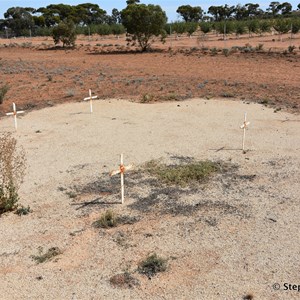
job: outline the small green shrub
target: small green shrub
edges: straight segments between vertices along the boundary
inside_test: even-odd
[[[150,255],[146,258],[146,259],[140,262],[138,266],[138,272],[147,276],[150,278],[157,274],[157,273],[166,271],[167,267],[167,259],[162,258],[160,257],[155,253]]]
[[[111,210],[108,210],[100,217],[101,218],[93,223],[94,227],[99,228],[107,228],[116,227],[118,224],[118,218],[116,214]]]
[[[8,85],[3,85],[5,86],[0,87],[0,104],[2,104],[4,100],[5,96],[9,89]]]
[[[124,215],[120,216],[115,213],[111,210],[107,210],[104,214],[103,213],[99,219],[93,223],[93,225],[96,228],[108,228],[115,227],[122,224],[122,225],[127,224],[131,225],[139,221],[140,219],[139,217],[133,216]]]
[[[0,187],[0,214],[2,214],[2,213],[14,210],[17,206],[17,202],[19,201],[18,192],[17,194],[16,189],[11,181],[7,185],[1,186]]]
[[[42,247],[39,247],[38,250],[39,250],[39,254],[37,255],[32,255],[31,258],[37,262],[35,263],[43,263],[50,260],[54,257],[61,254],[63,252],[57,247],[53,247],[48,249],[48,251],[43,254],[43,250]]]
[[[21,206],[17,208],[16,213],[16,214],[20,216],[29,214],[31,211],[32,213],[32,211],[29,206],[25,207],[22,205]]]

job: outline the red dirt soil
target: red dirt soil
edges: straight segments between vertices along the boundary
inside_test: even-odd
[[[277,109],[285,109],[298,114],[300,106],[300,48],[300,34],[291,39],[287,34],[281,41],[274,35],[249,38],[247,36],[237,39],[233,36],[226,41],[212,35],[205,39],[183,37],[168,39],[166,44],[154,43],[152,52],[142,53],[126,46],[125,36],[119,39],[112,37],[105,39],[98,37],[78,37],[76,49],[64,49],[55,47],[51,38],[36,38],[30,39],[0,40],[0,87],[8,85],[9,89],[0,108],[0,116],[11,110],[11,103],[15,101],[19,109],[30,110],[69,101],[79,101],[88,96],[88,88],[100,98],[124,98],[144,102],[175,100],[199,97],[210,99],[223,97],[259,102]],[[237,51],[227,56],[223,48],[251,45],[254,50],[248,53]],[[287,48],[292,45],[296,46],[293,53],[289,53]],[[217,47],[217,52],[213,54],[212,47]],[[258,50],[259,43],[263,45],[262,50]]]

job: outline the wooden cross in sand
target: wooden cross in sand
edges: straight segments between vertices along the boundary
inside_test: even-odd
[[[15,128],[17,131],[17,114],[20,114],[25,112],[23,111],[18,111],[16,110],[16,106],[14,102],[13,105],[13,112],[6,113],[6,115],[13,115],[14,117],[14,122]]]
[[[246,121],[247,115],[246,111],[244,114],[244,121],[242,125],[241,124],[240,128],[243,129],[243,136],[242,149],[245,154],[245,144],[246,130],[248,126],[251,123]]]
[[[92,96],[92,93],[90,88],[89,90],[89,97],[84,98],[84,102],[85,101],[89,100],[90,102],[90,112],[93,113],[92,99],[96,99],[98,97],[96,96]]]
[[[123,154],[121,154],[120,159],[120,165],[118,170],[113,170],[115,171],[110,172],[110,176],[115,176],[113,175],[121,174],[121,193],[122,205],[124,202],[124,172],[128,170],[130,170],[134,168],[133,165],[129,165],[125,167],[123,163]]]

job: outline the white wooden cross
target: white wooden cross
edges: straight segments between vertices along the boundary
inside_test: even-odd
[[[122,205],[124,202],[124,173],[125,171],[133,169],[134,167],[133,165],[129,165],[125,167],[123,163],[123,154],[121,154],[120,159],[120,165],[118,170],[113,170],[115,171],[110,172],[110,176],[115,176],[113,175],[121,174],[121,193]]]
[[[246,121],[247,115],[246,111],[244,114],[244,121],[242,125],[241,124],[240,128],[243,129],[243,136],[242,149],[244,153],[245,151],[245,144],[246,130],[248,126],[251,123]]]
[[[93,113],[92,99],[96,99],[98,97],[96,96],[92,96],[92,93],[90,88],[89,90],[89,97],[84,98],[84,102],[85,101],[89,100],[90,102],[90,112]]]
[[[9,115],[13,115],[14,117],[14,122],[15,128],[17,131],[17,114],[20,114],[25,112],[23,111],[18,111],[16,110],[16,106],[14,102],[13,104],[13,112],[7,113],[5,114],[9,116]]]

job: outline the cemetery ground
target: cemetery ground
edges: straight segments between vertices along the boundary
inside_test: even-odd
[[[255,53],[211,56],[204,54],[170,52],[111,54],[98,54],[83,47],[78,50],[42,50],[18,47],[1,47],[1,82],[10,86],[1,108],[0,133],[9,131],[26,151],[27,172],[20,190],[20,204],[31,209],[29,214],[20,216],[11,212],[0,215],[0,299],[265,299],[297,299],[299,292],[291,289],[285,291],[284,284],[299,285],[299,227],[300,223],[299,186],[299,53],[286,55],[279,52],[270,55]],[[196,165],[198,161],[213,162],[213,172],[201,183],[173,184],[155,176],[156,168]],[[109,177],[109,173],[117,168],[123,152],[125,166],[135,164],[133,169],[125,173],[125,203],[121,205],[120,176]],[[3,114],[11,111],[13,101],[25,114],[18,115],[18,131],[14,130],[13,118]],[[250,124],[247,130],[245,144],[246,153],[241,152],[242,146],[244,111]],[[89,87],[98,98],[93,100],[93,114],[88,103],[82,99],[87,97]],[[145,270],[146,258],[153,265]]]

